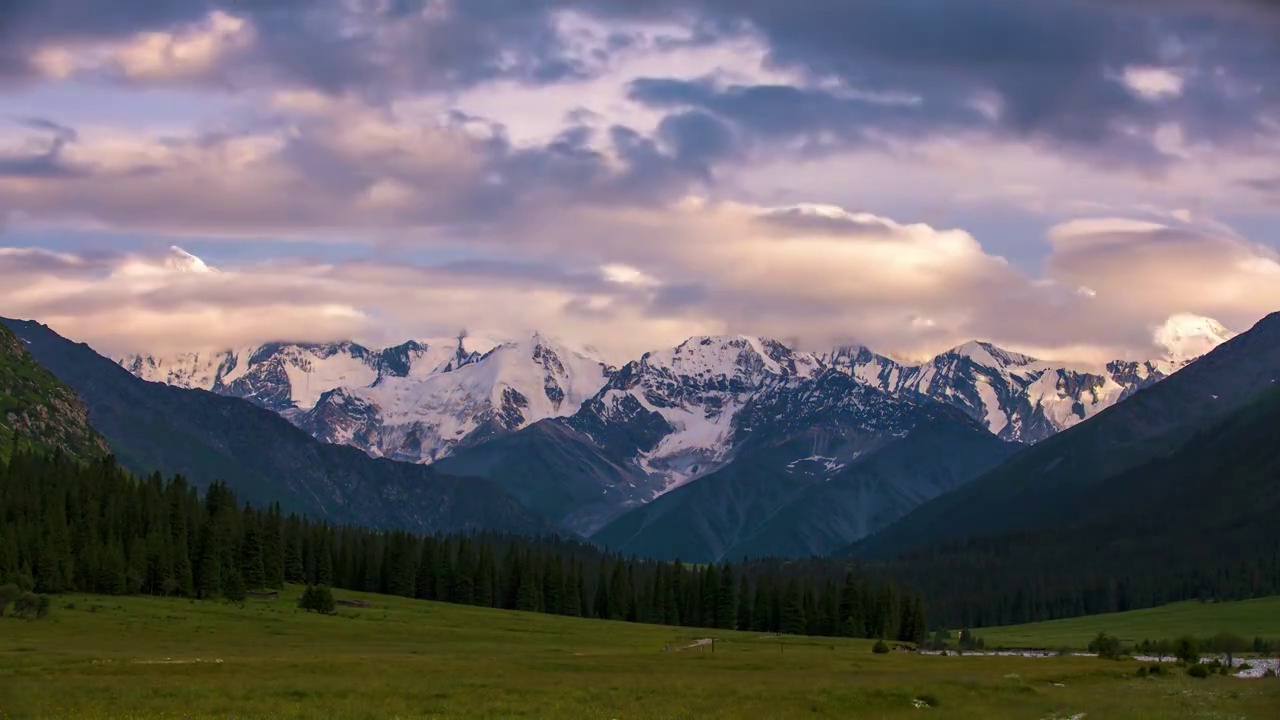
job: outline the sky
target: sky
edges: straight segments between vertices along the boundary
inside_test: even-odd
[[[184,351],[275,341],[355,340],[375,345],[467,332],[509,337],[534,329],[594,348],[618,363],[694,335],[760,334],[810,350],[857,342],[898,357],[922,357],[976,338],[1045,358],[1091,360],[1151,357],[1153,330],[1179,312],[1209,316],[1240,332],[1280,305],[1280,3],[1267,0],[493,0],[6,0],[0,3],[0,315],[36,319],[108,353]],[[173,246],[193,253],[221,272],[183,272]]]

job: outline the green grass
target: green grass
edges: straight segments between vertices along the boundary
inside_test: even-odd
[[[251,601],[242,608],[222,603],[162,599],[67,596],[56,599],[53,617],[43,621],[0,620],[0,718],[683,718],[920,718],[912,701],[923,696],[938,704],[935,718],[1051,718],[1086,713],[1088,718],[1271,718],[1280,701],[1280,682],[1211,678],[1135,678],[1136,664],[1083,658],[946,658],[899,653],[872,655],[870,641],[763,637],[753,633],[717,632],[715,649],[662,652],[665,643],[678,648],[710,633],[693,630],[574,619],[445,605],[339,591],[337,597],[359,597],[375,603],[370,609],[341,608],[338,617],[299,613],[293,605],[296,587],[279,601]]]
[[[1024,625],[988,628],[974,631],[991,647],[1054,648],[1060,647],[1083,648],[1101,631],[1119,637],[1124,644],[1137,643],[1143,640],[1173,639],[1186,634],[1201,638],[1223,633],[1233,633],[1250,640],[1259,636],[1271,640],[1280,640],[1280,596],[1245,601],[1216,603],[1184,602],[1148,609],[1076,618]]]

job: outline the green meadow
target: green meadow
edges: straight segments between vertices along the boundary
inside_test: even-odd
[[[1222,633],[1232,633],[1250,640],[1256,637],[1280,641],[1280,596],[1243,601],[1215,603],[1184,602],[1148,609],[1067,619],[1016,626],[985,628],[975,632],[991,647],[1050,648],[1066,647],[1077,649],[1084,648],[1100,631],[1116,636],[1125,644],[1133,644],[1145,640],[1173,639],[1188,634],[1198,638],[1210,637]]]
[[[58,596],[51,617],[36,622],[0,617],[0,718],[603,718],[975,718],[1063,719],[1274,718],[1280,705],[1280,681],[1213,677],[1197,681],[1179,670],[1166,677],[1137,677],[1138,663],[1081,658],[936,657],[906,653],[872,654],[870,641],[786,637],[618,623],[457,606],[338,591],[337,598],[368,600],[369,608],[339,607],[337,616],[322,616],[296,610],[297,587],[277,600],[250,600],[244,605],[139,597]],[[696,641],[714,636],[714,648]]]

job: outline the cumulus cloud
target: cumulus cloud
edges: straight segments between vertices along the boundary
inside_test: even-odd
[[[65,129],[45,147],[0,157],[0,204],[42,220],[83,219],[110,226],[190,233],[318,232],[358,228],[366,231],[427,229],[489,223],[585,203],[604,205],[656,203],[680,195],[707,173],[699,158],[673,154],[630,128],[616,124],[601,132],[585,126],[570,126],[545,144],[513,145],[501,125],[439,109],[435,114],[405,116],[357,101],[293,93],[275,97],[275,112],[246,130],[163,137],[98,129],[82,132],[74,146],[75,131]]]
[[[30,64],[41,77],[53,80],[65,80],[76,76],[99,74],[124,80],[145,83],[220,79],[224,69],[237,56],[251,49],[256,38],[253,25],[241,17],[216,9],[201,21],[163,31],[145,31],[122,38],[71,40],[41,46],[30,55]]]
[[[452,333],[459,325],[499,337],[539,329],[600,348],[616,363],[696,334],[732,332],[780,337],[815,350],[854,340],[897,355],[921,357],[977,337],[1047,357],[1091,361],[1156,355],[1151,332],[1172,314],[1188,312],[1216,317],[1241,330],[1280,304],[1280,264],[1273,253],[1237,238],[1130,220],[1100,219],[1062,224],[1049,235],[1051,255],[1043,277],[1030,277],[990,253],[970,233],[824,207],[783,209],[691,199],[667,213],[638,209],[577,215],[571,223],[602,233],[593,251],[570,254],[556,233],[533,232],[527,241],[557,262],[483,259],[427,264],[372,259],[331,263],[298,260],[247,264],[217,272],[189,272],[192,262],[169,255],[83,255],[19,249],[0,250],[0,303],[8,314],[34,317],[111,352],[205,348],[270,341],[355,339],[379,344]],[[807,214],[834,220],[833,224],[778,226],[776,218]],[[839,221],[858,226],[852,234]]]
[[[273,239],[260,254],[293,255],[284,239],[334,240],[464,260],[414,264],[380,260],[247,263],[213,274],[175,273],[157,257],[5,251],[3,305],[100,343],[182,346],[262,341],[307,329],[311,339],[450,333],[459,325],[480,329],[573,328],[588,342],[629,354],[698,333],[730,331],[798,338],[814,346],[855,339],[888,351],[921,355],[977,336],[1045,355],[1144,354],[1151,328],[1176,311],[1213,315],[1240,329],[1274,304],[1275,256],[1217,219],[1238,212],[1264,217],[1280,193],[1273,170],[1280,151],[1279,19],[1273,3],[1116,0],[972,1],[816,0],[393,0],[9,0],[0,11],[0,93],[15,88],[32,105],[68,103],[47,88],[104,87],[124,102],[180,87],[205,93],[231,117],[199,117],[158,134],[38,110],[0,127],[0,222],[166,235]],[[1006,238],[984,236],[966,221],[980,213],[1023,220]],[[1126,217],[1057,225],[1044,243],[1025,217],[1043,226],[1076,217]],[[994,251],[1017,241],[1037,249],[1011,264]]]

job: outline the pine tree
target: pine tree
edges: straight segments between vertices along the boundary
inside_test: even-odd
[[[752,596],[750,590],[750,585],[746,574],[742,574],[737,595],[737,612],[736,627],[740,630],[748,630],[752,629]]]
[[[541,583],[535,568],[528,557],[523,557],[519,567],[518,587],[515,604],[515,609],[523,611],[537,611],[539,606],[541,591]]]
[[[494,607],[497,582],[496,563],[492,547],[486,544],[481,547],[476,567],[476,574],[474,583],[475,591],[475,604],[485,607]]]
[[[628,612],[629,598],[630,593],[628,588],[625,564],[620,561],[614,563],[608,587],[608,601],[606,612],[602,617],[612,620],[624,620]]]
[[[475,590],[474,586],[475,574],[475,561],[470,544],[465,538],[459,541],[456,563],[453,568],[453,588],[451,594],[451,601],[460,604],[475,604]]]
[[[731,567],[726,563],[721,569],[718,584],[719,590],[716,598],[715,627],[723,629],[733,629],[737,619],[737,604],[734,579]]]
[[[787,587],[782,614],[781,632],[794,635],[804,635],[807,630],[807,619],[805,613],[804,596],[797,581],[792,578]]]
[[[431,600],[436,599],[435,573],[436,563],[436,544],[433,538],[428,537],[422,541],[416,573],[415,582],[415,595],[418,599]]]
[[[246,599],[247,595],[246,584],[240,572],[232,571],[226,578],[223,590],[224,597],[231,602],[240,603]]]
[[[201,598],[215,597],[221,593],[221,566],[220,551],[217,537],[211,522],[206,521],[200,529],[200,536],[195,573],[195,585],[197,596]]]
[[[762,580],[757,582],[755,595],[751,609],[751,629],[758,632],[768,632],[772,630],[770,619],[770,605],[768,587],[767,583]]]
[[[568,573],[566,577],[566,584],[562,614],[573,617],[580,616],[582,612],[579,589],[581,585],[581,578],[576,564],[571,561]]]
[[[303,584],[306,580],[306,573],[302,550],[301,537],[291,536],[286,545],[283,569],[283,578],[285,582],[292,584]]]
[[[329,586],[333,584],[334,580],[334,571],[330,547],[327,538],[322,541],[317,549],[316,566],[316,581],[317,585]]]
[[[256,521],[246,505],[245,522],[245,528],[241,545],[239,571],[246,588],[257,590],[266,587],[267,583],[263,560],[263,546],[261,537],[256,526]]]

